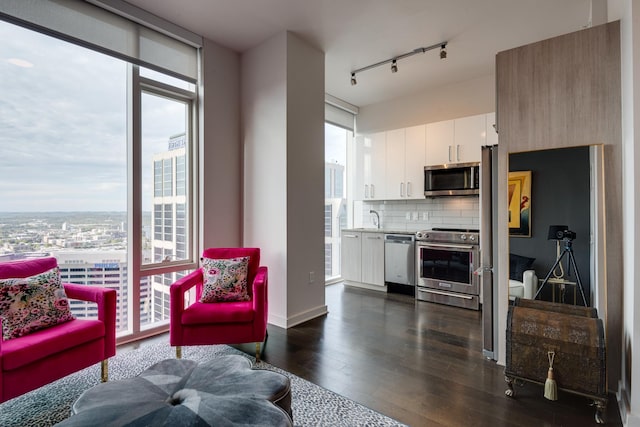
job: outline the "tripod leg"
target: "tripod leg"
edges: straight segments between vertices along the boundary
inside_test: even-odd
[[[538,296],[544,287],[547,283],[552,273],[562,260],[565,254],[565,253],[569,251],[565,248],[560,256],[559,256],[554,264],[547,274],[537,291],[533,298],[535,300]]]
[[[580,294],[584,305],[586,308],[587,306],[586,300],[579,273],[576,263],[574,255],[572,251],[569,251],[569,258],[571,265],[572,265],[576,275],[576,280],[577,284],[575,285],[579,287]]]

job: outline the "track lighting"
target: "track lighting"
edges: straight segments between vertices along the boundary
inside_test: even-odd
[[[365,71],[391,62],[391,69],[392,73],[396,73],[398,70],[397,61],[404,58],[420,53],[424,53],[428,51],[433,49],[440,48],[440,58],[444,60],[447,56],[446,47],[448,42],[443,42],[439,43],[426,47],[421,47],[417,48],[412,51],[402,54],[386,60],[375,63],[371,65],[354,70],[351,73],[351,85],[357,85],[356,74],[360,72]]]

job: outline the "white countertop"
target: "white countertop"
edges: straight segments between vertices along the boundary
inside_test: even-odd
[[[381,228],[380,229],[376,228],[346,228],[341,231],[352,232],[374,232],[386,234],[396,234],[415,235],[416,231],[400,230],[389,229]]]

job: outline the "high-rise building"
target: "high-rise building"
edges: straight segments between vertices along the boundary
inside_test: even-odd
[[[93,286],[106,287],[117,291],[116,318],[116,331],[126,330],[128,326],[128,307],[129,299],[127,256],[126,251],[122,250],[107,251],[101,250],[86,250],[68,251],[54,251],[50,254],[57,259],[60,270],[62,282]],[[97,304],[75,300],[70,300],[70,307],[73,314],[79,318],[97,318]],[[150,313],[150,287],[147,279],[143,277],[143,281],[140,285],[141,301],[143,305],[140,310],[141,322],[148,320]]]
[[[346,196],[345,191],[345,166],[335,163],[325,162],[325,210],[324,214],[325,224],[325,279],[339,276],[340,256],[340,230],[347,226]]]
[[[183,260],[187,258],[187,205],[186,136],[184,132],[169,138],[167,151],[157,153],[153,157],[154,184],[151,242],[151,254],[153,263],[165,261]],[[169,288],[172,283],[183,275],[180,273],[169,273],[160,275],[154,275],[151,279],[152,304],[150,321],[155,322],[168,319],[170,313]]]

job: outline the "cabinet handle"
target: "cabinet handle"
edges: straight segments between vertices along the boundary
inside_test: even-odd
[[[452,160],[452,147],[450,144],[448,147],[448,159],[450,163]]]
[[[400,197],[404,197],[404,183],[401,182],[400,185]]]
[[[343,237],[348,238],[358,238],[358,235],[346,234],[344,235],[343,236]]]
[[[364,198],[369,198],[369,187],[366,183],[364,186]]]
[[[367,236],[367,239],[374,239],[379,240],[382,238],[379,236]]]
[[[412,196],[411,192],[412,194],[411,187],[411,182],[407,182],[407,186],[406,184],[407,190],[406,195],[407,197],[411,197]]]
[[[370,186],[371,188],[371,192],[370,197],[373,198],[375,197],[375,187],[372,183]]]
[[[456,161],[460,161],[460,146],[459,143],[456,147]]]

